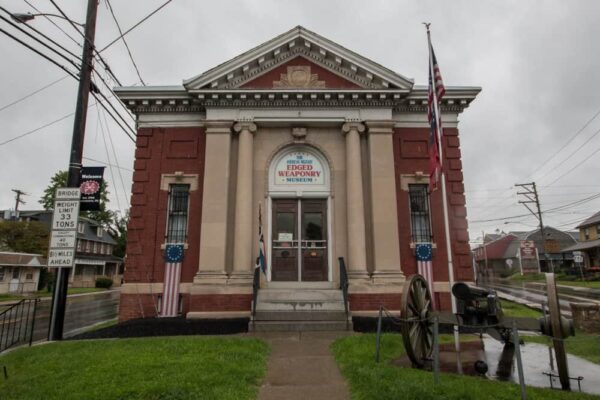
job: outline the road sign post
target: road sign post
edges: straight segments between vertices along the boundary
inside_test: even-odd
[[[76,240],[80,203],[80,192],[79,188],[60,188],[56,191],[53,215],[50,245],[48,252],[48,262],[47,264],[49,268],[57,268],[57,275],[68,275],[68,270],[74,266],[75,253],[76,249]],[[53,299],[53,310],[55,310],[61,294],[60,295],[55,288]],[[49,328],[51,333],[55,328],[56,320],[52,317]],[[59,288],[66,293],[67,285]]]

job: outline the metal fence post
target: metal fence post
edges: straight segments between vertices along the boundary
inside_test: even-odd
[[[521,392],[521,399],[524,400],[526,399],[526,390],[524,378],[523,368],[521,355],[520,348],[520,340],[516,323],[514,320],[512,329],[513,333],[513,339],[515,347],[516,352],[516,356],[518,375]]]
[[[439,384],[440,367],[439,352],[439,317],[435,316],[433,321],[434,325],[433,330],[433,364],[434,384]]]
[[[377,326],[376,345],[376,355],[375,359],[378,364],[380,357],[380,342],[381,338],[382,322],[383,306],[380,306],[378,320]]]

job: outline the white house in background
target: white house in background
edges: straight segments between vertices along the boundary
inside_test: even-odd
[[[37,291],[40,273],[41,268],[46,267],[46,260],[41,254],[34,254],[10,252],[0,252],[0,293],[27,293]]]

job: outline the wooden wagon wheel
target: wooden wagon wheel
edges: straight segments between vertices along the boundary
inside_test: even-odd
[[[405,348],[407,353],[413,364],[418,367],[424,367],[426,360],[430,358],[433,346],[433,321],[429,320],[432,310],[432,301],[431,294],[428,287],[427,282],[422,275],[411,275],[404,285],[402,294],[401,317],[404,321],[401,329]]]

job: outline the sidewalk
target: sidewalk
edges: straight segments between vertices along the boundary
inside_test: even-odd
[[[339,370],[330,350],[331,343],[336,339],[343,336],[352,334],[352,332],[269,332],[265,333],[256,333],[251,335],[267,341],[271,347],[271,353],[267,366],[267,373],[258,395],[258,400],[305,400],[310,399],[345,400],[350,398],[348,387]]]

